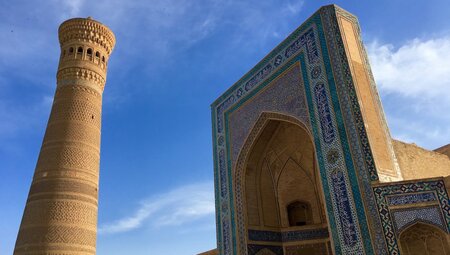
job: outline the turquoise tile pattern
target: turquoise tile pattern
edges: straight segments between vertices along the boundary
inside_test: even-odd
[[[288,69],[297,65],[301,89],[304,93],[310,121],[295,118],[311,132],[314,142],[324,194],[335,254],[387,254],[387,245],[383,234],[371,183],[378,180],[375,165],[369,144],[344,48],[337,21],[337,15],[345,15],[357,24],[355,17],[335,6],[325,6],[318,11],[212,104],[212,109],[216,210],[218,249],[221,254],[248,254],[250,247],[246,242],[246,233],[243,212],[243,194],[239,177],[243,173],[235,173],[234,154],[230,128],[235,123],[230,123],[230,116],[244,104],[249,105],[265,87],[269,86]],[[260,111],[253,114],[261,114],[265,107],[259,107]],[[278,109],[271,105],[271,113]],[[280,109],[285,106],[279,104]]]
[[[396,255],[401,253],[398,244],[397,237],[401,230],[408,225],[420,221],[439,227],[450,234],[450,204],[448,196],[443,179],[431,180],[414,181],[390,184],[372,187],[377,201],[378,211],[381,219],[382,227],[388,248],[388,254]],[[413,207],[400,210],[391,210],[390,205],[394,202],[396,206],[401,205],[412,205],[426,202],[437,201],[437,206],[433,206],[428,208],[424,207]]]

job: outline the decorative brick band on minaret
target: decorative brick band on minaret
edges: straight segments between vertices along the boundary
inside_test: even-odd
[[[106,79],[108,60],[115,44],[115,36],[108,27],[90,18],[75,18],[63,22],[59,29],[59,39],[61,47],[61,56],[57,76],[57,87],[51,112],[27,201],[16,243],[14,254],[96,254],[96,244],[100,147],[102,95]]]

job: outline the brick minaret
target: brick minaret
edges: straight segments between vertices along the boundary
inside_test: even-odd
[[[102,95],[106,79],[108,60],[115,43],[115,36],[108,27],[90,18],[76,18],[65,21],[59,28],[59,37],[61,53],[57,75],[57,86],[50,116],[28,197],[17,239],[14,254],[96,254],[96,244],[100,147]]]

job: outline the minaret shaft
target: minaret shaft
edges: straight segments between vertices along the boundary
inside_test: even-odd
[[[100,23],[89,19],[72,19],[65,22],[59,27],[59,35],[61,46],[61,57],[57,77],[58,83],[50,116],[35,171],[16,243],[14,254],[95,254],[96,246],[100,149],[102,94],[106,80],[107,62],[115,42],[114,36],[108,28]]]

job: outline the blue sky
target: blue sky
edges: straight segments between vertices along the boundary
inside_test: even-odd
[[[116,35],[117,43],[110,60],[103,105],[98,248],[98,255],[148,254],[187,255],[215,248],[215,235],[210,104],[322,5],[331,3],[326,1],[280,0],[247,1],[229,0],[135,0],[123,1],[50,0],[42,1],[0,0],[0,175],[0,254],[12,254],[13,248],[46,125],[56,84],[55,78],[59,54],[57,30],[60,23],[69,18],[91,16],[109,26]],[[384,1],[340,1],[334,2],[358,16],[392,136],[432,150],[450,142],[450,42],[449,1]]]

